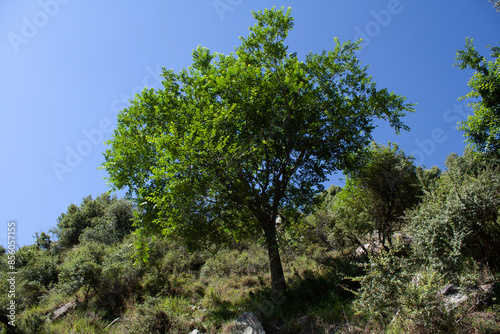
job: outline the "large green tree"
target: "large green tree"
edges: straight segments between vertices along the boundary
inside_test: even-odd
[[[480,152],[493,154],[500,158],[500,47],[496,46],[491,47],[491,54],[492,60],[489,61],[474,48],[473,40],[467,37],[465,50],[461,50],[457,51],[456,60],[459,62],[454,65],[462,69],[470,68],[475,71],[468,84],[472,91],[460,99],[473,98],[479,99],[471,104],[473,109],[474,114],[469,116],[468,119],[462,122],[460,128],[464,133],[469,143]]]
[[[308,55],[302,62],[295,53],[290,53],[284,42],[293,25],[290,9],[271,9],[252,13],[257,22],[232,54],[211,54],[207,48],[199,47],[193,51],[193,65],[176,73],[172,70],[163,70],[163,89],[146,89],[118,114],[118,126],[106,152],[104,166],[114,187],[128,190],[141,209],[136,223],[140,232],[180,237],[188,246],[199,247],[264,233],[269,255],[273,292],[282,293],[286,288],[276,234],[276,220],[279,215],[285,221],[292,214],[308,211],[316,194],[323,190],[321,185],[330,174],[351,164],[353,155],[370,142],[375,118],[387,120],[396,131],[407,129],[400,119],[408,111],[413,111],[412,106],[404,102],[404,97],[379,89],[355,56],[360,42],[339,43],[336,38],[334,51]]]

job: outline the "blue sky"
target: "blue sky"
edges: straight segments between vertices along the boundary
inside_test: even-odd
[[[104,141],[110,139],[115,126],[117,112],[128,104],[128,100],[145,87],[160,88],[160,68],[179,70],[190,65],[192,50],[201,44],[214,52],[230,53],[239,43],[238,36],[248,36],[248,27],[255,23],[250,11],[273,7],[291,6],[296,25],[288,39],[289,49],[303,59],[307,53],[333,49],[335,35],[342,41],[364,38],[364,49],[357,55],[380,86],[407,97],[408,102],[417,103],[416,112],[407,116],[405,120],[412,130],[397,136],[383,124],[375,132],[375,140],[380,143],[397,142],[406,153],[414,155],[419,165],[444,167],[444,160],[451,152],[462,153],[465,146],[463,135],[457,129],[456,122],[465,119],[470,110],[465,103],[456,99],[469,91],[467,84],[472,72],[452,68],[456,50],[464,48],[466,36],[474,38],[476,47],[482,54],[490,55],[486,46],[500,42],[500,15],[487,0],[350,0],[283,1],[229,0],[142,1],[120,0],[96,1],[68,0],[9,1],[0,1],[0,104],[2,116],[1,128],[0,201],[0,244],[7,245],[7,223],[17,221],[17,245],[32,244],[35,232],[47,231],[57,224],[57,218],[72,203],[79,204],[86,195],[98,196],[109,189],[105,180],[106,172],[98,169],[103,161]],[[331,183],[338,183],[338,176],[333,176]]]

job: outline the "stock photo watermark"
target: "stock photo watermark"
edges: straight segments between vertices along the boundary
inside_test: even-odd
[[[41,29],[47,25],[50,21],[53,18],[60,12],[61,5],[65,5],[71,1],[69,0],[40,0],[38,2],[39,10],[29,17],[23,16],[21,19],[21,26],[17,33],[12,31],[7,34],[7,37],[15,53],[20,52],[20,46],[28,44],[30,40],[36,37]]]
[[[224,19],[224,14],[227,12],[232,12],[235,8],[243,3],[243,0],[213,0],[212,4],[220,20],[223,21]]]
[[[7,254],[8,270],[7,275],[8,291],[7,293],[8,303],[6,315],[8,319],[8,326],[15,326],[17,305],[16,304],[16,280],[17,276],[16,259],[16,255],[17,241],[16,239],[17,225],[16,221],[9,221],[7,225],[7,248],[6,252]]]
[[[429,136],[425,138],[416,139],[412,142],[419,148],[411,152],[410,155],[414,157],[416,165],[423,165],[426,158],[434,154],[438,146],[446,142],[448,138],[447,129],[457,130],[458,123],[467,119],[467,118],[471,112],[471,108],[464,102],[460,103],[455,103],[452,107],[447,109],[443,114],[442,119],[446,123],[450,125],[445,128],[437,127],[432,130]]]
[[[63,182],[65,175],[70,173],[83,163],[85,157],[89,156],[94,152],[95,148],[103,144],[105,136],[114,130],[114,123],[110,118],[106,117],[100,120],[97,126],[89,130],[85,129],[81,132],[83,138],[75,146],[66,145],[64,159],[59,161],[55,160],[50,164],[59,182]],[[161,83],[161,77],[162,69],[158,65],[155,70],[148,66],[146,68],[147,75],[142,79],[142,86],[137,85],[127,94],[123,94],[118,98],[111,102],[111,112],[114,116],[121,110],[126,107],[136,94],[141,93],[145,87],[158,87]]]
[[[355,26],[354,29],[355,34],[353,40],[356,41],[363,38],[363,47],[368,46],[373,39],[380,35],[383,29],[387,27],[391,22],[394,16],[401,14],[404,8],[400,0],[389,0],[386,5],[386,9],[381,9],[377,11],[371,9],[370,14],[374,20],[368,21],[363,27]]]

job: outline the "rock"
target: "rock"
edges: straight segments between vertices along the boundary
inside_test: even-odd
[[[54,320],[62,316],[67,313],[70,309],[74,308],[77,304],[78,303],[75,302],[71,303],[67,303],[57,309],[53,312],[52,319]]]
[[[354,251],[354,255],[358,257],[365,255],[365,249],[370,253],[374,255],[379,255],[383,248],[378,238],[378,232],[376,231],[373,236],[372,241],[363,245],[359,247]],[[393,245],[400,244],[404,246],[411,246],[413,242],[413,237],[408,234],[400,232],[395,232],[392,236]]]
[[[192,331],[187,334],[200,334],[202,333],[198,330],[196,329]]]
[[[455,309],[457,307],[468,299],[468,296],[461,292],[459,290],[455,285],[451,284],[447,284],[437,293],[441,294],[444,298],[445,306],[448,311]]]
[[[451,296],[458,293],[458,291],[456,287],[452,284],[446,284],[439,292],[440,294],[446,296]]]
[[[494,292],[493,291],[494,284],[483,284],[485,285],[481,285],[480,287],[483,292],[488,295]]]
[[[232,333],[239,334],[266,334],[261,324],[258,319],[253,313],[249,312],[244,312],[235,320],[234,325]]]
[[[370,253],[376,255],[380,254],[380,252],[382,248],[380,242],[376,241],[373,242],[364,244],[363,247],[358,247],[355,251],[355,256],[359,257],[365,255],[369,255],[365,253],[365,249]]]

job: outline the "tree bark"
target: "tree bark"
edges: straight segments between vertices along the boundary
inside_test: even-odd
[[[275,221],[266,220],[266,221],[261,223],[264,230],[265,234],[268,252],[271,274],[273,297],[278,298],[282,296],[285,292],[287,287],[280,256],[276,234],[276,228]]]

